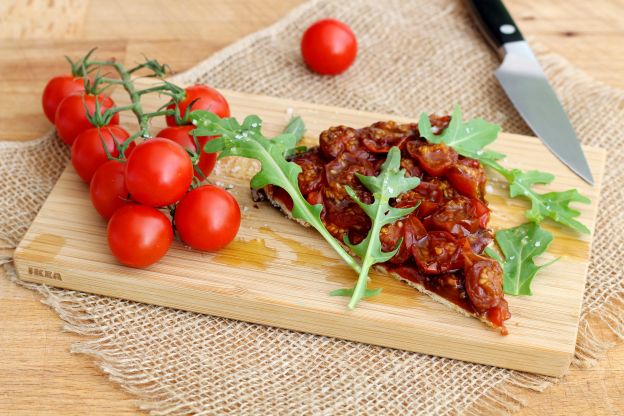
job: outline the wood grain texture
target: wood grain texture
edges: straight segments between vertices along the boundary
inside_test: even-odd
[[[224,161],[212,179],[234,187],[232,191],[243,208],[243,220],[235,243],[216,253],[203,253],[191,250],[176,241],[164,259],[144,270],[130,269],[119,265],[109,251],[105,235],[106,224],[92,208],[86,187],[70,165],[62,175],[15,253],[15,265],[21,278],[30,281],[291,329],[549,375],[560,376],[566,371],[574,350],[589,254],[590,239],[549,223],[555,239],[542,261],[562,258],[541,273],[533,284],[533,297],[508,297],[512,317],[508,324],[510,335],[503,337],[477,322],[433,301],[387,276],[373,275],[373,286],[383,288],[383,292],[370,302],[364,302],[354,311],[347,311],[345,298],[327,296],[332,290],[352,286],[355,276],[317,233],[289,220],[265,203],[253,210],[248,181],[257,168],[253,161],[232,158]],[[292,112],[305,119],[307,145],[317,144],[320,132],[339,123],[358,128],[396,117],[221,90],[228,100],[233,116],[241,119],[250,114],[258,114],[263,121],[263,133],[271,138],[282,131]],[[578,207],[581,212],[579,220],[592,229],[595,220],[606,151],[586,146],[585,152],[595,178],[594,187],[586,185],[550,153],[538,139],[502,133],[492,149],[508,155],[504,163],[523,169],[549,170],[557,177],[556,183],[544,187],[544,191],[576,188],[593,200],[592,204]],[[525,202],[509,199],[503,182],[490,181],[488,197],[492,211],[491,227],[497,229],[524,222]],[[142,101],[146,112],[161,107],[165,100],[146,95]],[[125,105],[121,95],[115,102]],[[400,123],[415,120],[396,118]],[[163,126],[153,125],[154,133]],[[122,124],[133,121],[122,117]]]
[[[46,132],[49,127],[41,113],[38,95],[49,75],[66,70],[62,54],[76,56],[95,45],[107,50],[115,48],[113,55],[125,62],[135,62],[143,52],[170,64],[177,72],[187,69],[234,39],[272,23],[301,1],[291,0],[204,1],[207,10],[226,3],[228,20],[225,24],[222,16],[206,12],[205,20],[187,25],[191,27],[198,25],[215,27],[215,36],[210,38],[172,36],[167,23],[186,22],[186,6],[198,1],[180,1],[177,14],[161,18],[163,24],[145,28],[150,33],[135,30],[131,23],[137,17],[122,14],[107,23],[113,26],[117,34],[94,37],[83,32],[71,36],[59,36],[38,24],[39,13],[49,13],[51,19],[65,20],[82,19],[82,26],[101,27],[98,12],[118,5],[95,0],[87,1],[91,14],[83,15],[82,10],[50,11],[36,1],[28,2],[29,14],[11,12],[11,5],[25,2],[18,0],[6,0],[0,6],[0,16],[12,25],[34,28],[17,37],[7,32],[5,24],[0,24],[0,92],[3,98],[0,102],[0,139],[27,140]],[[131,396],[106,381],[90,360],[67,352],[68,345],[79,337],[62,332],[60,320],[30,292],[0,278],[0,297],[3,318],[0,322],[0,369],[6,376],[0,384],[0,414],[30,415],[35,414],[58,415],[90,413],[95,415],[140,414]],[[596,78],[616,87],[624,87],[624,0],[585,2],[578,0],[507,0],[506,4],[517,18],[524,34],[544,44]],[[624,413],[624,343],[610,352],[598,368],[587,370],[573,370],[556,386],[543,393],[532,395],[526,408],[519,413],[524,416],[559,415],[611,415]],[[154,19],[163,14],[161,5],[166,0],[158,0],[141,18]]]

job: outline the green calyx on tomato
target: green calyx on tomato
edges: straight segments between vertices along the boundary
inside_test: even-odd
[[[186,125],[190,124],[189,116],[192,110],[202,110],[209,111],[216,114],[220,117],[230,117],[230,109],[226,99],[220,92],[215,89],[205,85],[198,84],[186,88],[183,99],[179,100],[173,99],[166,108],[174,113],[166,116],[166,121],[168,126]]]

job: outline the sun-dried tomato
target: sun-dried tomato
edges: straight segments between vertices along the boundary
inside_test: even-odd
[[[416,161],[408,157],[404,157],[401,159],[400,166],[401,168],[405,169],[406,173],[406,177],[417,177],[422,178],[423,174],[422,170],[419,166]]]
[[[357,177],[356,173],[366,176],[374,175],[375,170],[373,164],[367,160],[359,158],[350,153],[341,153],[333,160],[325,166],[325,173],[327,184],[325,195],[328,198],[341,201],[345,199],[351,201],[351,199],[347,193],[345,186],[351,187],[362,201],[366,203],[372,202],[372,197],[370,193],[361,183]]]
[[[492,232],[487,229],[479,229],[474,233],[467,236],[466,239],[468,242],[472,251],[480,255],[483,251],[493,240]]]
[[[464,197],[456,197],[445,204],[428,218],[425,225],[432,229],[446,231],[456,236],[466,236],[476,232],[481,226],[484,217],[489,215],[489,212],[484,204],[478,200]]]
[[[433,231],[428,233],[423,237],[416,241],[411,247],[413,256],[418,266],[420,271],[426,274],[438,274],[459,269],[463,266],[462,246],[457,241],[450,233],[442,231]]]
[[[411,137],[415,137],[417,130],[417,125],[413,124],[398,124],[392,121],[380,122],[375,123],[369,127],[364,128],[359,131],[361,136],[362,143],[367,150],[373,153],[387,153],[392,147],[396,146],[402,148],[403,144]]]
[[[341,153],[347,151],[352,151],[358,149],[360,145],[357,130],[349,127],[341,126],[332,127],[322,132],[319,141],[320,148],[325,157],[332,159],[339,155]]]
[[[480,163],[474,159],[460,158],[448,171],[446,176],[455,189],[464,195],[473,198],[477,198],[482,196],[484,192],[486,180],[485,171]]]
[[[456,151],[442,143],[438,144],[428,144],[416,146],[412,145],[413,141],[412,141],[407,144],[407,150],[413,158],[419,161],[422,168],[431,176],[443,176],[458,160],[458,155]]]
[[[298,184],[302,194],[306,195],[311,192],[319,191],[323,183],[324,175],[324,163],[317,149],[292,157],[292,161],[301,166],[302,170],[298,177]]]
[[[464,270],[466,285],[466,290],[469,297],[475,308],[481,312],[485,312],[500,305],[503,295],[502,278],[503,272],[498,262],[490,258],[485,257],[472,253],[464,253],[465,263]]]

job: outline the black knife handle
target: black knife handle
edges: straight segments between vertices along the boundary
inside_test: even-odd
[[[494,47],[497,51],[506,43],[524,40],[523,36],[505,6],[501,0],[468,0],[468,5],[476,20],[481,31]]]

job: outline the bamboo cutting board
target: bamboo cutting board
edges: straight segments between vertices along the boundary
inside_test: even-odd
[[[216,253],[203,253],[191,250],[176,241],[165,258],[147,269],[132,269],[119,265],[109,252],[106,241],[106,225],[89,203],[88,188],[68,165],[15,253],[15,264],[21,279],[67,288],[346,339],[554,376],[561,375],[566,371],[574,351],[589,255],[591,236],[581,236],[551,223],[544,224],[556,237],[542,261],[562,258],[540,273],[533,283],[534,296],[528,297],[508,297],[512,317],[507,324],[510,334],[505,338],[474,319],[464,317],[411,288],[386,276],[373,274],[374,287],[383,287],[382,294],[371,300],[362,302],[355,311],[346,311],[346,298],[330,297],[328,293],[337,288],[351,286],[356,276],[314,231],[294,223],[266,204],[255,205],[251,200],[248,179],[257,167],[251,161],[231,158],[222,161],[212,179],[220,185],[230,185],[242,209],[241,228],[236,240],[228,247]],[[234,116],[241,118],[248,114],[257,114],[264,120],[264,133],[269,136],[280,133],[292,113],[302,116],[307,125],[306,141],[312,142],[329,126],[341,124],[359,127],[381,120],[413,121],[418,117],[404,118],[225,91]],[[585,151],[596,181],[594,188],[586,185],[551,154],[538,139],[502,133],[491,149],[508,154],[505,164],[523,169],[537,169],[555,173],[556,181],[543,190],[563,190],[574,186],[592,199],[592,205],[578,205],[583,223],[593,230],[606,153],[601,149],[585,147]],[[488,187],[493,229],[505,228],[523,223],[527,202],[508,199],[505,184],[492,179]]]

